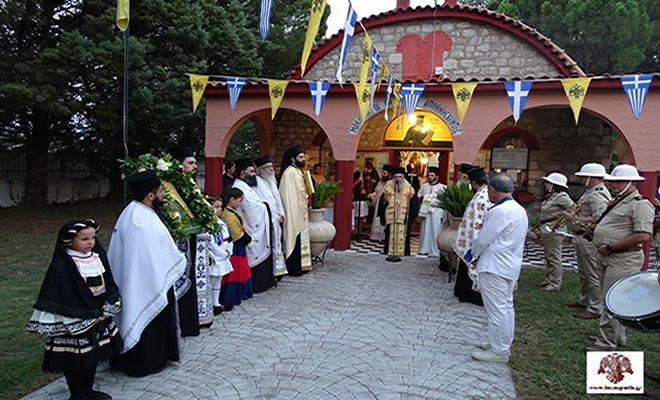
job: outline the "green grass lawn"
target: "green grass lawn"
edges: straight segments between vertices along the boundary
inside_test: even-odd
[[[25,332],[25,327],[54,247],[57,231],[62,224],[73,218],[95,217],[102,226],[100,240],[106,246],[111,230],[121,210],[120,203],[115,199],[105,199],[68,205],[61,205],[35,210],[21,208],[0,210],[0,335],[0,399],[17,399],[55,379],[56,375],[45,374],[41,371],[43,337]],[[549,399],[585,399],[585,380],[586,358],[583,349],[589,343],[585,335],[597,334],[597,321],[578,320],[570,316],[573,311],[564,305],[574,300],[578,289],[577,273],[565,273],[563,290],[557,293],[543,293],[533,285],[542,278],[543,271],[524,269],[516,296],[516,333],[511,366],[518,397],[526,400]],[[645,351],[645,370],[660,372],[660,342],[657,336],[629,330],[627,350]],[[646,388],[660,386],[646,379]],[[594,399],[616,398],[612,396],[594,396]]]

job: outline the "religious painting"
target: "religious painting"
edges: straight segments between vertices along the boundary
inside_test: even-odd
[[[434,113],[426,111],[417,111],[409,116],[404,114],[400,116],[390,123],[386,130],[384,140],[385,147],[400,148],[415,148],[419,149],[440,148],[452,148],[452,136],[449,128],[445,122]]]

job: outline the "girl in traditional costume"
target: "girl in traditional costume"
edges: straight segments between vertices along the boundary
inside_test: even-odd
[[[209,272],[211,282],[213,303],[213,309],[214,315],[218,315],[223,310],[220,298],[222,278],[232,272],[233,268],[230,260],[233,245],[227,224],[220,218],[223,210],[223,202],[221,198],[209,197],[208,200],[219,219],[222,230],[213,234],[213,238],[210,248],[212,257]]]
[[[95,239],[100,226],[92,219],[70,221],[59,230],[52,260],[44,278],[33,313],[27,326],[28,331],[47,335],[43,365],[43,370],[47,372],[63,372],[73,400],[88,399],[111,399],[111,395],[93,390],[94,377],[98,363],[106,361],[121,350],[122,342],[118,329],[112,319],[121,310],[121,301],[118,288],[112,276],[105,250]]]

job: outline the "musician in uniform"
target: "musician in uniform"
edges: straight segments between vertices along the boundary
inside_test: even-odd
[[[537,284],[545,292],[558,291],[561,287],[563,272],[561,250],[563,240],[563,236],[555,231],[564,227],[559,226],[554,226],[562,216],[564,212],[573,206],[573,202],[568,194],[567,177],[560,173],[554,172],[542,178],[546,193],[545,198],[541,205],[540,219],[540,223],[550,228],[546,231],[542,231],[541,237],[546,263],[546,275],[545,279]]]
[[[599,318],[602,304],[600,283],[604,272],[597,267],[598,254],[595,245],[585,236],[591,234],[589,227],[594,225],[605,210],[612,197],[603,182],[606,172],[605,167],[597,163],[587,163],[574,175],[579,177],[586,189],[577,202],[579,210],[576,214],[570,212],[566,213],[566,220],[580,227],[574,231],[576,236],[573,240],[576,249],[577,263],[581,288],[578,300],[568,305],[569,307],[582,308],[586,309],[572,315],[577,318],[588,319]]]
[[[601,283],[602,293],[600,297],[604,297],[608,290],[616,281],[639,271],[643,266],[645,257],[642,248],[642,244],[651,238],[653,228],[654,210],[652,204],[640,195],[633,182],[644,181],[634,166],[622,164],[614,168],[611,173],[605,177],[614,198],[600,218],[594,231],[593,238],[593,244],[597,247],[599,255],[598,262],[600,267],[604,272],[603,279]],[[610,351],[626,344],[625,328],[622,324],[608,313],[605,307],[601,307],[599,336],[589,338],[595,340],[594,344],[586,348],[587,351]]]

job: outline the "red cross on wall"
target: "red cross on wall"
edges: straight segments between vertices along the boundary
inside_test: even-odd
[[[444,53],[452,49],[452,40],[447,34],[441,31],[437,31],[427,34],[423,39],[417,34],[409,34],[402,36],[397,45],[397,52],[402,54],[402,71],[403,79],[422,80],[427,80],[436,77],[435,72],[435,67],[442,67],[444,62]]]

